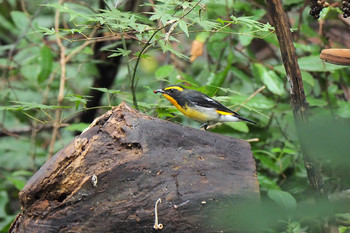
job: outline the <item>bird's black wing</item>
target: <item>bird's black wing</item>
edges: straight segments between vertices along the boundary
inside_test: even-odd
[[[223,105],[219,102],[200,92],[191,90],[192,93],[188,95],[185,95],[185,97],[188,103],[191,104],[207,108],[214,108],[217,110],[225,112],[232,113],[235,115],[239,115],[239,114],[231,110]]]
[[[250,123],[256,124],[256,122],[252,121],[241,116],[237,113],[226,107],[222,104],[219,102],[200,92],[191,90],[191,94],[187,95],[185,95],[186,101],[188,105],[193,106],[195,105],[207,108],[214,108],[219,111],[230,113],[231,113],[238,118],[243,121],[252,122]]]

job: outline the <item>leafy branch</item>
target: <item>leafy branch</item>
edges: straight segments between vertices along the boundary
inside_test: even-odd
[[[177,25],[177,23],[193,11],[198,5],[201,1],[202,0],[200,0],[196,2],[196,3],[193,7],[179,18],[180,19],[175,20],[171,20],[166,23],[161,27],[155,30],[146,43],[141,50],[138,55],[131,80],[131,88],[133,100],[133,103],[136,109],[138,109],[138,105],[136,95],[136,88],[135,81],[136,73],[141,57],[149,46],[151,45],[151,42],[154,36],[160,31],[170,25]],[[169,36],[166,37],[169,38]]]

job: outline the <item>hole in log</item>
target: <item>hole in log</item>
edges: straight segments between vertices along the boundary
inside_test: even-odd
[[[137,149],[142,150],[142,147],[140,143],[121,143],[121,147],[122,146],[127,149]]]
[[[58,202],[62,202],[66,199],[67,195],[66,193],[62,193],[57,199]]]

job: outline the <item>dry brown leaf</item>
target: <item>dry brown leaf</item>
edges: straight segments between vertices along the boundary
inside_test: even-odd
[[[204,42],[202,42],[198,40],[194,40],[192,43],[191,49],[191,53],[190,62],[196,61],[195,60],[196,58],[203,55],[203,52]]]
[[[350,49],[323,49],[320,55],[320,59],[321,59],[327,62],[339,65],[343,65],[350,66]]]

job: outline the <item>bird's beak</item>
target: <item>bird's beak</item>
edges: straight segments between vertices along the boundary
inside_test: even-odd
[[[156,90],[152,91],[156,94],[157,93],[163,93],[165,92],[161,89]]]

